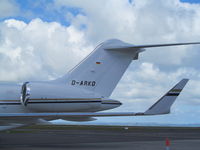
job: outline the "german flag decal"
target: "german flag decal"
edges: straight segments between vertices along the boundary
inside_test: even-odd
[[[101,64],[101,62],[96,62],[96,64]]]

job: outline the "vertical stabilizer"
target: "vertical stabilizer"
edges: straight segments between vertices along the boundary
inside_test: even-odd
[[[129,65],[133,59],[137,59],[138,57],[139,50],[137,49],[134,50],[123,48],[124,47],[132,46],[119,40],[109,40],[105,42],[104,42],[98,46],[95,50],[76,66],[67,74],[61,78],[56,80],[57,82],[61,82],[70,86],[92,91],[97,95],[104,97],[109,97],[119,81]],[[121,50],[115,50],[115,48],[122,48]],[[112,48],[112,51],[107,49]]]

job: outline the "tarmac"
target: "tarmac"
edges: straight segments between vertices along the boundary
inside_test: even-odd
[[[26,128],[20,128],[12,130],[0,132],[0,150],[64,150],[65,149],[72,150],[112,150],[166,150],[165,141],[167,137],[170,141],[170,150],[200,150],[200,128],[189,128],[181,127],[183,128],[173,127],[131,127],[101,126],[51,126],[33,126]]]

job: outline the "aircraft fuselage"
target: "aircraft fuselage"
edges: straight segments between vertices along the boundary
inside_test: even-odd
[[[4,83],[0,84],[0,113],[13,113],[36,112],[94,112],[111,109],[121,106],[121,102],[114,100],[100,97],[99,95],[95,95],[91,92],[86,90],[75,88],[65,86],[67,85],[57,84],[53,84],[46,82],[29,82],[29,96],[28,101],[25,105],[22,100],[22,84],[18,84]]]

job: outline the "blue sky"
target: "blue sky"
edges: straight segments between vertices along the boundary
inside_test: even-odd
[[[200,3],[200,1],[198,0],[181,0],[181,2],[194,3]]]
[[[2,20],[9,18],[13,18],[17,19],[22,20],[28,23],[29,22],[33,19],[36,18],[40,18],[45,21],[49,22],[53,22],[54,21],[59,22],[63,25],[68,26],[70,25],[70,21],[66,19],[65,15],[68,11],[69,12],[76,16],[78,13],[84,14],[82,8],[73,6],[62,6],[61,8],[57,9],[53,6],[54,4],[54,0],[42,0],[38,1],[30,0],[23,1],[25,0],[14,0],[14,1],[19,8],[21,13],[17,14],[3,18],[0,19]],[[200,1],[198,0],[180,0],[181,2],[192,3],[200,3]],[[28,12],[28,16],[27,14]]]
[[[66,18],[65,16],[68,11],[74,15],[76,15],[84,12],[81,12],[81,8],[64,6],[58,9],[57,9],[53,6],[54,2],[53,0],[42,0],[38,1],[30,0],[23,1],[25,0],[15,0],[16,5],[19,7],[20,11],[20,13],[19,14],[15,14],[11,16],[4,18],[2,19],[14,18],[16,19],[25,21],[27,23],[31,21],[31,20],[35,18],[39,18],[45,21],[50,22],[58,22],[62,24],[62,25],[69,26],[70,24],[70,23]]]
[[[38,1],[32,0],[0,0],[0,7],[0,80],[7,81],[20,81],[39,80],[54,79],[64,74],[88,54],[101,42],[111,38],[117,38],[133,44],[143,44],[162,43],[199,41],[200,37],[200,16],[200,5],[198,0],[162,0],[137,0],[133,1],[115,0],[104,0],[98,1],[87,0],[83,1],[57,0],[42,0]],[[132,63],[113,93],[112,98],[122,101],[124,105],[120,108],[113,111],[144,111],[176,83],[183,78],[190,78],[191,80],[178,100],[173,107],[171,115],[155,117],[140,117],[125,119],[119,118],[123,122],[154,122],[169,123],[178,118],[175,123],[200,123],[196,118],[200,115],[200,97],[199,93],[200,87],[200,72],[199,59],[200,55],[198,46],[192,46],[190,47],[181,47],[149,50],[141,54],[139,60]],[[110,119],[100,119],[99,122],[105,121],[109,122]],[[117,122],[114,117],[113,122]]]

